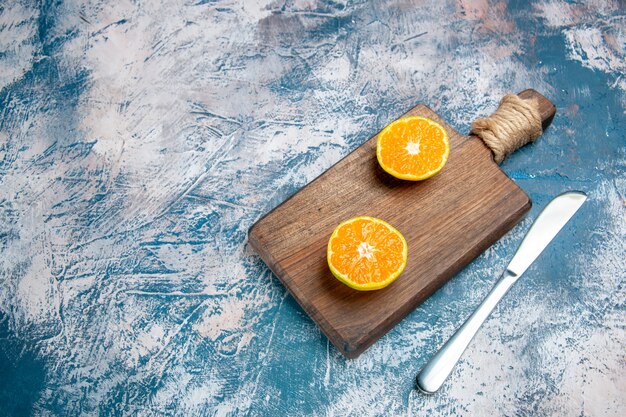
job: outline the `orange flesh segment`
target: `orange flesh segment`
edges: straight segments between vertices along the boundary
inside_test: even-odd
[[[396,121],[387,126],[379,135],[377,146],[377,156],[381,165],[385,171],[399,178],[411,180],[425,179],[433,175],[441,169],[447,160],[449,153],[449,146],[447,134],[442,126],[429,119],[418,117],[407,117]]]
[[[343,223],[335,230],[329,242],[328,253],[328,261],[335,276],[351,287],[359,289],[376,289],[385,286],[397,277],[404,268],[406,261],[407,249],[406,242],[399,232],[382,220],[368,217],[359,217]],[[370,288],[357,288],[360,286],[365,286]]]

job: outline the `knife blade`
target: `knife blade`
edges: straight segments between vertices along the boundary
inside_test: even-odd
[[[480,327],[501,299],[548,245],[584,203],[587,197],[585,193],[578,191],[571,191],[562,194],[553,199],[543,210],[534,222],[522,241],[512,260],[494,287],[476,310],[456,332],[430,360],[419,373],[416,380],[418,389],[427,394],[433,394],[440,388],[449,375]]]

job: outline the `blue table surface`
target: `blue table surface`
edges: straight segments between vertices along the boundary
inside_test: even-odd
[[[579,2],[558,0],[518,1],[234,1],[14,1],[0,4],[0,415],[370,416],[405,415],[452,416],[626,416],[626,138],[626,4],[620,0]],[[531,197],[535,205],[525,219],[356,360],[344,360],[247,244],[247,231],[254,222],[412,106],[425,102],[462,133],[474,119],[492,113],[503,93],[535,87],[559,107],[554,123],[535,144],[522,148],[501,166]],[[485,297],[540,209],[556,194],[573,189],[586,191],[591,198],[496,309],[438,395],[424,396],[413,389],[416,372]]]

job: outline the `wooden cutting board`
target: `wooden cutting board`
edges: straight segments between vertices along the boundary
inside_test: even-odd
[[[531,200],[493,161],[491,152],[478,137],[460,135],[427,106],[419,104],[404,115],[425,116],[438,122],[448,131],[451,149],[447,164],[436,176],[421,182],[409,182],[396,179],[380,169],[376,156],[376,135],[370,139],[254,224],[249,233],[249,242],[338,350],[350,359],[356,357],[377,340],[456,273],[513,227],[531,207]],[[327,265],[326,252],[328,240],[333,230],[342,221],[360,215],[374,216],[385,220],[402,232],[408,243],[408,261],[404,273],[386,289],[361,293],[346,286],[333,277]],[[551,120],[556,110],[553,104],[534,90],[524,90],[519,97],[537,99],[545,128]]]

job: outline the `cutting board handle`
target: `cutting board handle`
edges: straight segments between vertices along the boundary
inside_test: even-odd
[[[492,152],[493,159],[498,164],[517,149],[536,140],[549,125],[553,119],[557,109],[554,104],[544,96],[535,90],[527,89],[516,95],[510,94],[503,97],[497,110],[489,117],[476,120],[472,125],[471,134],[478,136]]]
[[[545,130],[551,123],[555,115],[557,109],[555,105],[550,100],[540,93],[533,89],[527,89],[517,94],[521,98],[525,100],[536,100],[537,106],[540,116],[542,123],[542,130]]]

